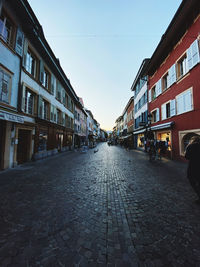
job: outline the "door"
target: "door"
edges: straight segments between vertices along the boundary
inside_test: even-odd
[[[18,133],[18,137],[17,154],[17,160],[18,164],[21,164],[28,161],[29,159],[30,153],[31,131],[29,130],[19,129]]]
[[[5,136],[6,126],[6,122],[2,120],[0,120],[0,169],[3,169],[4,158],[5,142]]]

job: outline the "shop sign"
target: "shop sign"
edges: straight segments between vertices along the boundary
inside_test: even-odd
[[[0,119],[4,120],[9,121],[20,123],[24,123],[24,117],[22,116],[16,115],[11,113],[5,112],[0,111]]]

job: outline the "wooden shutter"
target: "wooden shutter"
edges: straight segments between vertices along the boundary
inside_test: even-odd
[[[157,111],[156,114],[156,122],[160,120],[159,108],[157,108],[156,111]]]
[[[152,90],[150,88],[149,93],[149,102],[151,102],[152,101],[151,96],[151,92]]]
[[[183,94],[182,94],[178,96],[177,97],[177,114],[180,114],[184,112],[184,101]]]
[[[55,106],[54,108],[54,122],[58,123],[57,122],[57,110]]]
[[[22,87],[21,102],[21,109],[24,113],[25,111],[25,99],[26,91],[26,87],[23,82]]]
[[[161,112],[162,120],[166,119],[166,104],[163,104],[161,107]]]
[[[38,95],[38,117],[41,118],[43,117],[43,100],[42,102],[43,99],[41,95]]]
[[[189,47],[186,52],[187,58],[187,67],[189,71],[192,67],[192,54],[191,47]]]
[[[26,61],[28,49],[28,42],[26,38],[25,37],[24,44],[23,55],[23,59],[22,64],[25,69],[26,67]]]
[[[18,28],[17,30],[16,43],[15,50],[21,57],[23,54],[23,47],[24,39],[24,35],[20,28]]]
[[[64,88],[62,88],[62,102],[65,106],[66,103],[65,98],[66,93]]]
[[[171,85],[176,82],[176,64],[173,64],[171,67]]]
[[[192,110],[192,95],[191,90],[187,90],[184,94],[184,111],[188,111]]]
[[[56,80],[54,75],[52,73],[51,75],[51,93],[53,96],[56,88]]]
[[[194,67],[198,62],[199,64],[200,58],[199,53],[199,49],[198,40],[196,40],[191,44],[192,60],[192,67]]]
[[[44,75],[44,64],[42,60],[40,60],[40,81],[43,85]]]
[[[65,126],[65,113],[63,111],[62,116],[62,125]]]
[[[176,115],[176,99],[172,99],[174,100],[170,100],[170,115],[171,117],[175,115]]]
[[[161,80],[160,78],[159,80],[156,84],[156,97],[160,95],[162,93]]]

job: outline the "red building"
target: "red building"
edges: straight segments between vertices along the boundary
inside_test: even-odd
[[[148,67],[149,83],[149,111],[152,115],[151,128],[154,133],[154,137],[158,140],[165,141],[168,146],[167,152],[170,157],[176,159],[183,159],[185,148],[192,136],[196,134],[200,134],[200,50],[200,0],[183,0],[175,15],[152,56]]]

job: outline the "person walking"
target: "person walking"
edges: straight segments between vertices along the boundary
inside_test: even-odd
[[[200,204],[200,136],[198,135],[191,137],[191,140],[186,149],[185,157],[188,161],[189,160],[187,171],[187,176],[191,185],[198,197],[198,198],[195,202],[197,203],[195,204]]]

